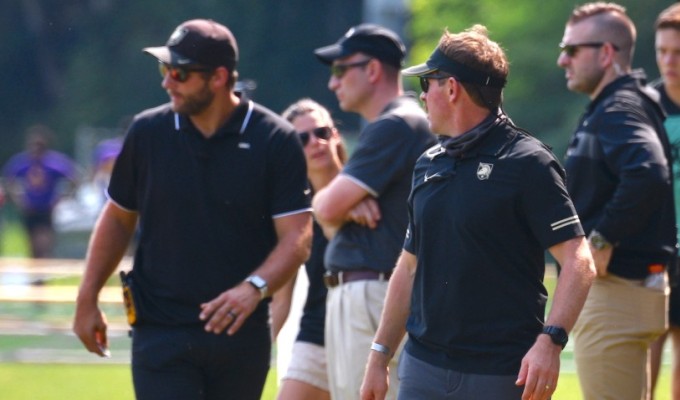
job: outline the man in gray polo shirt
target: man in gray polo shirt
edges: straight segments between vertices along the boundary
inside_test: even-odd
[[[326,323],[326,345],[328,357],[329,381],[332,398],[345,399],[358,398],[365,364],[382,309],[388,281],[400,251],[407,225],[407,202],[413,166],[418,156],[436,142],[429,130],[427,120],[416,99],[404,96],[400,78],[400,68],[405,52],[404,45],[395,33],[381,26],[363,24],[352,28],[334,44],[317,49],[315,53],[320,60],[331,67],[331,76],[327,86],[336,94],[342,110],[360,114],[368,123],[360,134],[356,148],[342,172],[325,188],[317,193],[313,201],[314,214],[330,239],[325,258],[328,292]],[[393,386],[387,398],[396,398],[397,384]],[[390,371],[396,375],[396,364]]]

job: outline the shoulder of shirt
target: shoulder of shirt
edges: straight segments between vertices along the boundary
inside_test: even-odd
[[[273,122],[288,130],[294,130],[293,125],[283,117],[267,107],[253,101],[253,113],[252,117],[256,117]]]
[[[594,111],[598,112],[634,112],[636,109],[645,113],[650,110],[644,104],[651,105],[655,112],[663,113],[661,105],[661,97],[660,92],[657,88],[650,84],[646,84],[635,80],[625,81],[617,85],[614,90],[601,100],[597,105]]]
[[[526,156],[530,155],[537,156],[541,155],[541,157],[547,156],[551,159],[556,159],[550,147],[546,144],[532,135],[527,131],[510,123],[506,123],[494,129],[498,132],[491,135],[487,150],[497,155],[506,152],[506,154],[522,154]]]
[[[387,119],[395,117],[402,118],[407,118],[416,117],[426,119],[426,114],[422,107],[418,104],[417,100],[410,96],[405,95],[396,98],[388,104],[380,115],[378,119]]]
[[[166,103],[155,107],[144,110],[140,112],[134,116],[134,120],[162,118],[165,117],[173,117],[174,113],[171,108],[171,103]]]

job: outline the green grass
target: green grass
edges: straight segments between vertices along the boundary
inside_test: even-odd
[[[2,387],[2,398],[9,400],[32,399],[50,400],[73,399],[96,399],[100,400],[111,399],[134,399],[130,375],[130,370],[128,366],[110,365],[93,365],[89,366],[79,365],[0,364],[0,387]]]
[[[29,249],[28,238],[20,222],[15,219],[0,215],[0,255],[8,257],[27,257],[29,254]]]
[[[78,400],[82,399],[113,400],[134,400],[129,365],[86,365],[48,364],[0,364],[0,397],[4,400],[24,400],[29,399],[52,400]],[[263,400],[274,400],[276,393],[275,373],[271,374],[262,397]]]
[[[2,393],[1,398],[5,400],[19,400],[30,399],[55,400],[72,399],[123,400],[134,399],[129,366],[125,365],[105,365],[19,364],[8,363],[0,365],[0,386]],[[582,400],[576,373],[562,373],[553,400]],[[656,400],[670,400],[670,389],[669,374],[666,369],[661,377]],[[272,369],[261,400],[274,400],[276,395],[276,371]]]

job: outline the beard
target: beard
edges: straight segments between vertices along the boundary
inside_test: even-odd
[[[200,114],[208,108],[213,101],[215,95],[209,89],[208,82],[205,82],[202,88],[197,92],[193,94],[184,96],[184,101],[182,104],[173,106],[175,112],[191,116]]]
[[[590,96],[595,92],[603,79],[605,74],[605,71],[601,69],[593,69],[586,71],[582,71],[579,76],[568,83],[568,88],[573,91],[585,94]]]

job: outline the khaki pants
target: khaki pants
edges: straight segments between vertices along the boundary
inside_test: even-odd
[[[371,345],[380,320],[388,284],[388,281],[366,280],[342,284],[328,290],[325,332],[325,345],[327,352],[327,363],[330,393],[333,400],[354,400],[360,398],[360,389]],[[399,384],[397,373],[397,363],[404,341],[403,341],[389,365],[390,373],[389,390],[385,400],[395,400]]]
[[[610,274],[603,278],[597,278],[591,288],[583,309],[573,331],[575,359],[579,378],[585,400],[603,399],[620,400],[635,400],[646,399],[648,390],[649,374],[647,367],[647,355],[650,344],[665,331],[667,324],[668,290],[657,290],[644,287],[641,281],[624,279]]]

